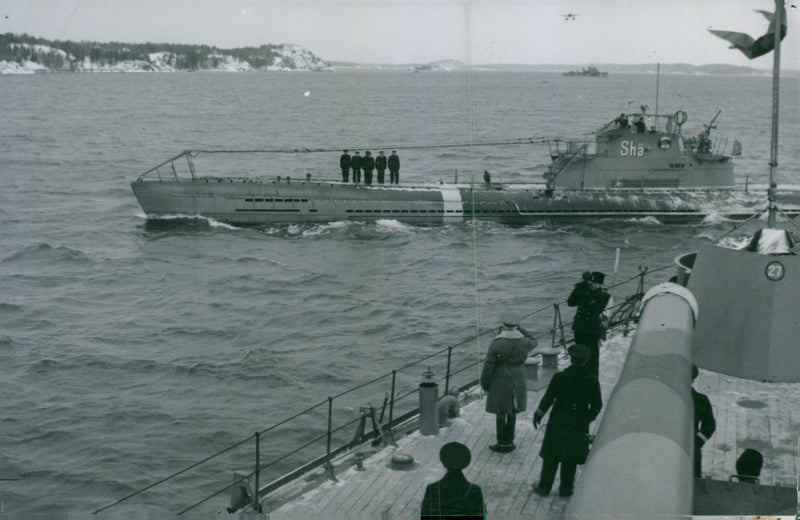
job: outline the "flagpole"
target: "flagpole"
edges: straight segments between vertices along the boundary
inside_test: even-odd
[[[775,224],[777,208],[776,200],[777,198],[777,172],[778,138],[779,94],[780,62],[780,49],[782,33],[783,17],[783,0],[775,0],[774,37],[773,78],[772,107],[772,126],[771,137],[770,168],[770,180],[768,192],[768,227],[773,228]]]
[[[657,63],[657,79],[656,92],[655,113],[657,117],[658,115],[658,108],[659,94],[660,72],[660,63],[661,62]],[[656,117],[656,124],[659,125],[659,119],[660,118]]]

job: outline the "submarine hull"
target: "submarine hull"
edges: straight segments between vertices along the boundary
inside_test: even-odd
[[[764,209],[764,194],[758,191],[747,192],[733,189],[686,190],[664,189],[596,189],[548,191],[540,185],[515,185],[421,184],[397,186],[350,184],[335,182],[324,182],[222,178],[199,178],[186,180],[137,180],[130,185],[144,212],[149,216],[184,215],[201,216],[236,225],[255,225],[279,223],[320,223],[336,221],[370,221],[389,219],[416,225],[439,225],[474,220],[489,220],[520,225],[538,221],[572,221],[613,218],[633,219],[651,217],[665,223],[700,221],[712,213],[734,219],[746,218]],[[792,200],[781,209],[791,218],[800,214],[800,205]]]

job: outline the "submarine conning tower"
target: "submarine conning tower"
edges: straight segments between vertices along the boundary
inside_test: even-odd
[[[682,127],[689,117],[680,110],[672,115],[639,113],[622,114],[596,131],[594,140],[578,139],[554,140],[549,143],[552,162],[545,176],[551,188],[575,189],[666,188],[731,188],[735,183],[732,155],[740,153],[740,145],[734,144],[730,154],[726,153],[727,141],[710,138],[710,130],[715,127],[712,120],[697,136],[685,138],[682,133]]]

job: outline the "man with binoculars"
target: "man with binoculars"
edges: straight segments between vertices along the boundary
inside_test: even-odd
[[[590,372],[597,376],[599,372],[599,341],[605,338],[606,329],[600,317],[609,301],[610,295],[602,286],[605,276],[602,272],[591,272],[587,271],[583,273],[581,282],[577,283],[569,297],[566,303],[571,307],[578,307],[572,326],[574,334],[575,343],[589,347],[591,354],[587,365]]]

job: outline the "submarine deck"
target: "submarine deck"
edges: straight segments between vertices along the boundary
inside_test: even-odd
[[[448,442],[458,441],[467,445],[472,453],[472,462],[464,472],[467,479],[482,486],[487,508],[487,518],[563,519],[567,500],[557,496],[557,481],[549,497],[540,497],[532,492],[532,485],[538,481],[542,461],[538,454],[543,440],[546,422],[537,430],[531,425],[531,417],[554,371],[540,368],[538,378],[529,382],[528,411],[518,417],[515,442],[518,448],[510,454],[498,454],[487,449],[495,440],[495,416],[485,413],[482,395],[477,388],[468,392],[459,417],[450,420],[448,425],[440,428],[438,436],[422,436],[418,430],[397,439],[398,447],[371,448],[366,446],[355,450],[364,452],[363,471],[356,471],[353,450],[333,462],[338,483],[327,480],[321,468],[261,499],[264,511],[271,520],[337,518],[402,520],[419,518],[420,505],[426,485],[441,478],[445,472],[438,458],[439,447]],[[764,454],[761,484],[795,487],[799,467],[796,455],[800,409],[792,404],[800,402],[800,383],[761,383],[701,370],[694,387],[710,397],[718,428],[703,449],[703,476],[725,481],[735,473],[735,460],[744,448],[756,448]],[[631,337],[611,337],[602,345],[600,382],[605,405],[617,381],[630,345]],[[404,471],[390,469],[391,456],[399,453],[411,455],[414,460],[413,468]],[[591,425],[594,432],[602,419],[602,415]],[[565,358],[559,358],[560,369],[569,362]],[[580,486],[580,465],[575,485]]]

